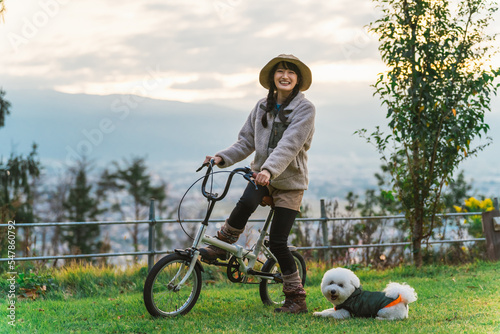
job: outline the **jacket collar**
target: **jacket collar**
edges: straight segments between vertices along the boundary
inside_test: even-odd
[[[337,310],[344,308],[344,305],[348,305],[351,301],[357,298],[362,292],[362,288],[361,286],[357,288],[356,287],[354,291],[343,303],[336,306],[335,307],[336,311]]]

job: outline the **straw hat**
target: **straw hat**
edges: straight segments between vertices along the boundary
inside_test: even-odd
[[[301,73],[303,79],[301,84],[300,91],[304,91],[308,89],[312,82],[312,75],[310,69],[301,61],[296,57],[292,55],[282,54],[274,58],[267,63],[262,69],[260,73],[259,78],[260,83],[264,88],[269,89],[269,75],[274,65],[282,61],[290,62],[296,65],[299,69]]]

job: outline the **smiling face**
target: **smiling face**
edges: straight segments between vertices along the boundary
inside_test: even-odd
[[[328,271],[324,274],[323,279],[321,285],[321,290],[326,299],[335,305],[340,305],[354,292],[356,288],[360,286],[360,282],[359,279],[351,270],[343,268],[336,268]]]
[[[276,87],[278,91],[285,95],[287,95],[292,92],[293,88],[295,87],[298,81],[298,77],[297,73],[293,70],[284,66],[284,64],[280,63],[277,68],[274,74],[274,82]]]

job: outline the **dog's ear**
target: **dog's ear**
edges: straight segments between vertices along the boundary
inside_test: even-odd
[[[361,287],[359,278],[357,276],[353,276],[351,279],[351,283],[355,288],[359,288]]]

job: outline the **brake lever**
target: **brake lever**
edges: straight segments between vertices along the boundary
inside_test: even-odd
[[[254,173],[250,171],[250,172],[245,174],[244,177],[244,178],[250,182],[254,185],[256,190],[258,189],[258,187],[254,179],[253,178]]]
[[[199,167],[196,171],[197,172],[201,171],[203,168],[209,165],[208,161],[207,163],[201,164],[203,165]]]

